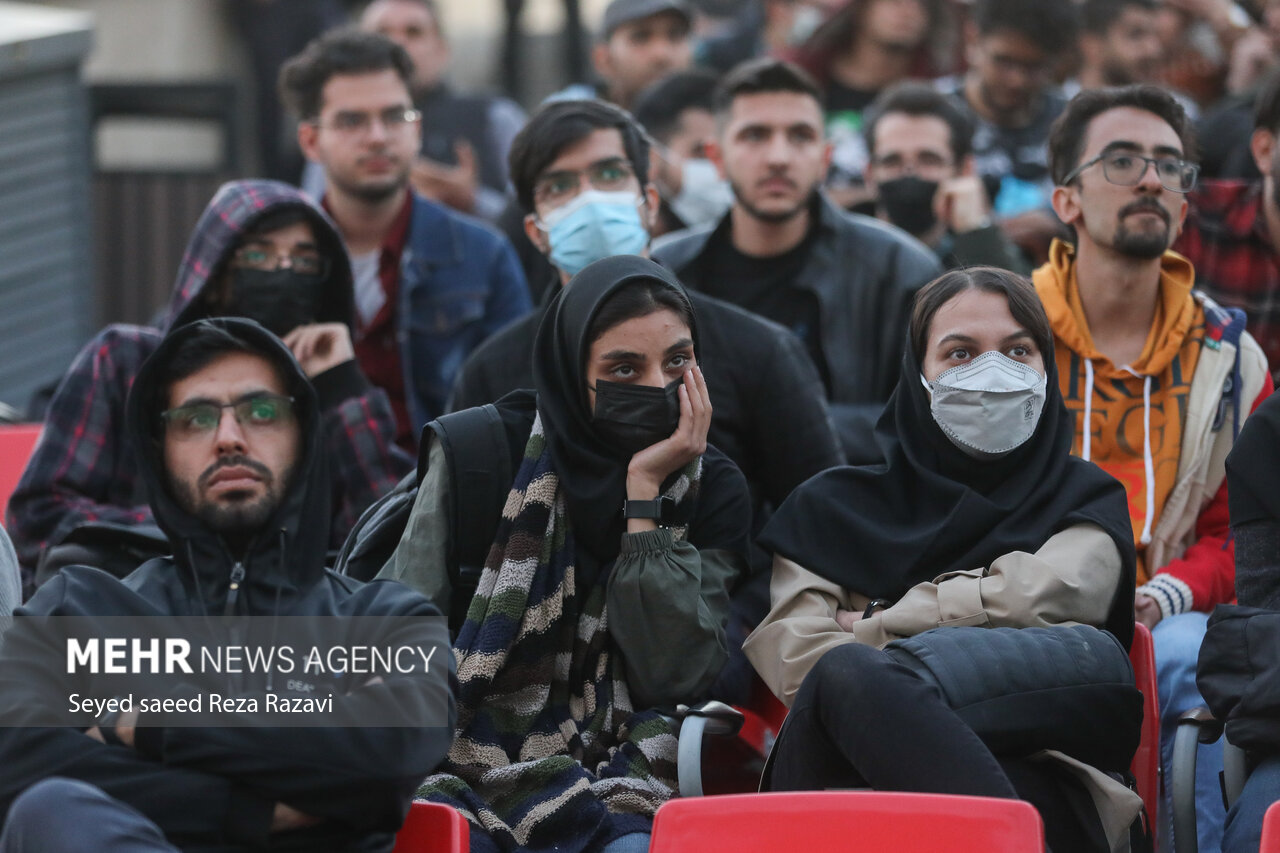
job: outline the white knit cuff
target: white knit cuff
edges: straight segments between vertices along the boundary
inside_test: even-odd
[[[1183,581],[1166,573],[1160,573],[1136,589],[1136,594],[1147,595],[1156,601],[1164,618],[1190,611],[1193,607],[1193,594],[1191,588]]]

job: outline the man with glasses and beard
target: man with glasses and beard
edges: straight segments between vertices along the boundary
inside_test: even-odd
[[[298,141],[305,156],[325,169],[325,193],[321,203],[335,221],[350,253],[355,282],[357,360],[372,382],[387,390],[396,413],[400,445],[413,448],[421,425],[443,413],[458,368],[478,343],[531,309],[530,294],[516,255],[508,241],[490,227],[421,197],[409,188],[410,173],[421,146],[421,119],[410,94],[414,68],[407,53],[383,35],[344,29],[315,39],[280,71],[281,98],[299,118]]]
[[[655,245],[652,257],[672,269],[685,285],[780,323],[800,338],[822,377],[845,454],[853,462],[875,461],[880,456],[871,431],[898,378],[909,307],[917,289],[940,272],[939,262],[925,247],[899,230],[876,220],[842,211],[819,191],[831,160],[831,144],[825,140],[820,94],[814,82],[799,68],[779,60],[763,59],[742,64],[723,80],[715,98],[718,138],[706,150],[732,188],[735,203],[719,222],[669,235]]]
[[[1174,729],[1180,714],[1203,703],[1195,683],[1196,660],[1210,610],[1235,598],[1224,462],[1244,417],[1273,390],[1264,354],[1245,330],[1244,312],[1221,307],[1192,289],[1196,275],[1189,261],[1167,250],[1182,228],[1197,170],[1191,126],[1182,107],[1166,92],[1150,85],[1085,91],[1074,97],[1053,127],[1049,151],[1055,213],[1075,234],[1074,244],[1054,240],[1048,261],[1032,277],[1052,325],[1063,399],[1077,420],[1073,452],[1099,465],[1126,485],[1138,561],[1135,618],[1153,631],[1162,725],[1162,758],[1169,773]],[[1196,770],[1200,849],[1218,849],[1224,815],[1216,775],[1221,763],[1219,745],[1217,757],[1202,755]]]

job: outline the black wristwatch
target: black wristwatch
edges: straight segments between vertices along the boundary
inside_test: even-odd
[[[661,496],[652,500],[624,500],[623,507],[623,519],[650,519],[660,523],[669,517],[670,510],[674,507],[675,502],[672,498],[665,496]]]

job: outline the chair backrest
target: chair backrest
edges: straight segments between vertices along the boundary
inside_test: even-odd
[[[1045,849],[1042,820],[1034,807],[1023,801],[966,796],[872,791],[820,791],[728,795],[669,800],[656,812],[649,853],[774,853],[783,849],[812,853],[843,853],[850,850],[891,850],[897,853],[931,853],[944,849],[952,853],[969,851],[1027,853]]]
[[[29,457],[41,430],[41,424],[17,424],[15,425],[0,425],[0,519],[1,521],[9,499],[24,471]]]
[[[469,826],[462,814],[452,807],[442,804],[416,801],[411,804],[410,812],[396,838],[393,853],[461,853],[467,853],[469,846]]]
[[[1159,715],[1156,690],[1156,674],[1153,645],[1150,632],[1142,623],[1137,623],[1130,651],[1130,657],[1134,672],[1136,685],[1143,695],[1143,706],[1144,716],[1139,747],[1132,761],[1130,770],[1136,781],[1137,791],[1141,797],[1147,812],[1153,843],[1156,828],[1159,824],[1157,817],[1157,805],[1159,801]]]
[[[1263,820],[1259,853],[1280,853],[1280,802],[1277,802],[1268,807]]]

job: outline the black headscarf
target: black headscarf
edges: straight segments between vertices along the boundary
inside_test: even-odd
[[[1036,431],[1023,445],[1002,458],[979,460],[957,448],[934,421],[918,361],[908,344],[899,381],[875,429],[885,462],[876,465],[831,468],[798,487],[769,521],[759,537],[759,544],[846,588],[874,598],[900,599],[911,587],[946,573],[986,567],[999,556],[1016,551],[1036,552],[1055,532],[1088,521],[1101,527],[1115,541],[1123,562],[1122,576],[1108,612],[1106,628],[1128,646],[1132,638],[1135,554],[1124,486],[1094,464],[1071,456],[1074,424],[1062,401],[1052,347],[1045,353],[1046,399]]]
[[[1275,470],[1269,462],[1275,459],[1276,448],[1280,446],[1280,395],[1271,395],[1244,422],[1226,462],[1230,519],[1233,526],[1261,520],[1280,520],[1280,491],[1277,487]]]
[[[624,524],[620,510],[626,494],[626,469],[631,456],[605,442],[593,429],[585,369],[590,348],[587,332],[602,305],[619,290],[640,281],[655,281],[683,295],[683,288],[671,272],[651,261],[635,255],[620,255],[599,260],[586,267],[561,288],[548,307],[535,340],[533,363],[538,409],[567,504],[577,546],[577,564],[589,578],[618,555]],[[696,324],[690,330],[697,350]]]

